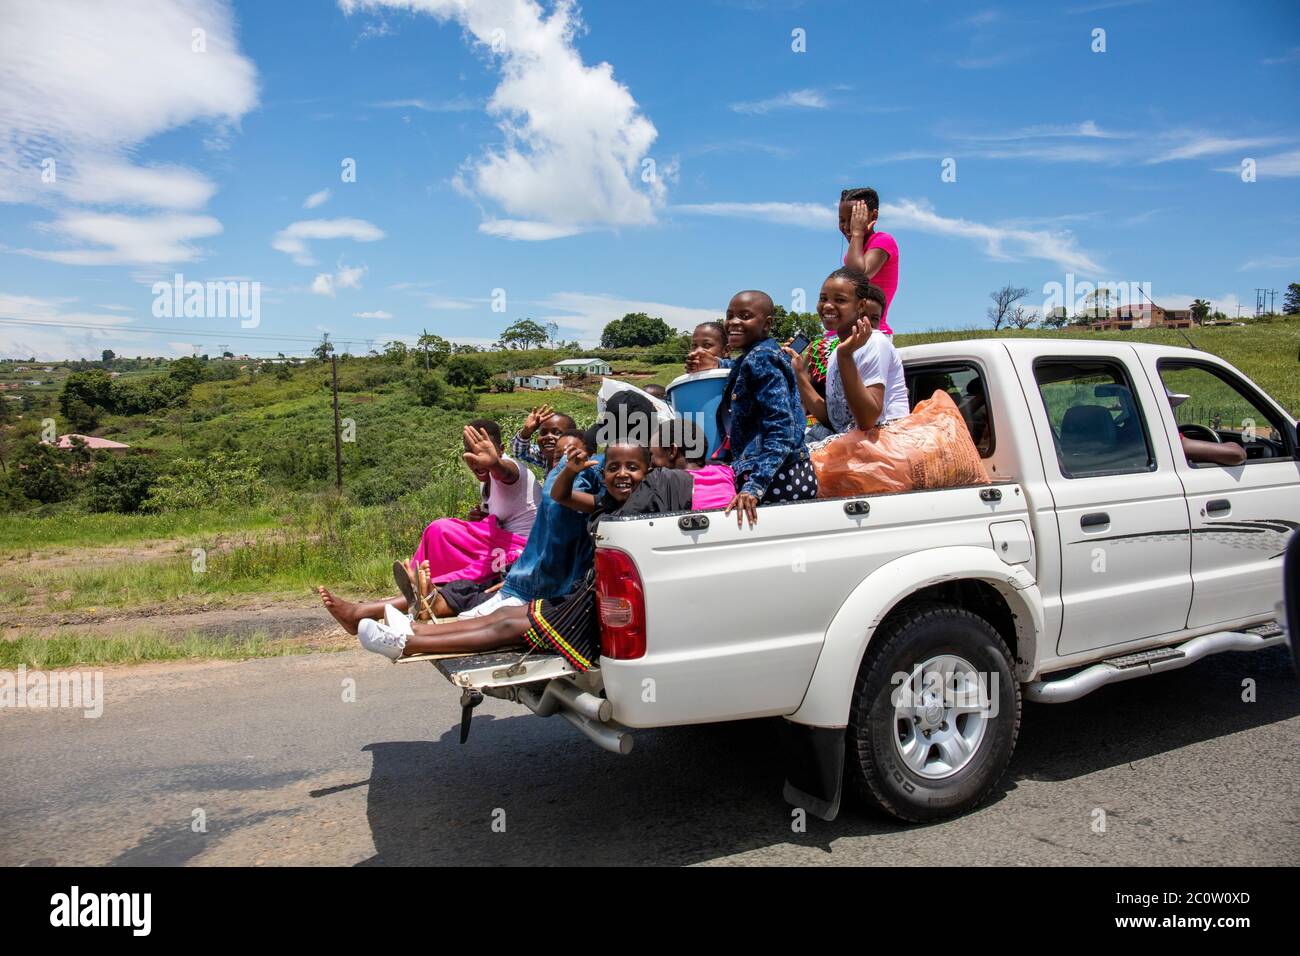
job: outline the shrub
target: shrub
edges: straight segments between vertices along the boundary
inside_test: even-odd
[[[174,378],[159,376],[121,379],[114,383],[112,395],[113,409],[116,413],[124,415],[145,414],[181,404],[188,395],[188,386]]]
[[[238,502],[243,503],[259,498],[266,488],[261,473],[261,460],[241,452],[233,453],[215,452],[202,459],[177,459],[172,471],[158,478],[143,505],[144,510],[157,511],[218,507]]]
[[[96,467],[91,474],[89,482],[89,506],[92,511],[101,512],[133,513],[140,510],[157,478],[154,468],[148,460],[138,455],[128,458],[110,460]]]
[[[441,404],[444,400],[446,390],[442,381],[432,374],[419,376],[415,385],[415,393],[421,405],[429,407]]]

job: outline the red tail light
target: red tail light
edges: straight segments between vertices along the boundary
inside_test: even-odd
[[[595,560],[597,593],[601,630],[601,655],[612,659],[627,660],[643,657],[646,649],[645,603],[642,583],[636,567],[629,555],[619,549],[596,549]]]

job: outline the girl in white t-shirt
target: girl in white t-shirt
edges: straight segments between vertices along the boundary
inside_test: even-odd
[[[837,435],[856,429],[867,430],[908,415],[910,410],[902,362],[888,337],[873,331],[873,323],[879,320],[885,308],[885,294],[860,271],[845,267],[832,272],[823,284],[819,298],[818,311],[827,330],[835,332],[839,339],[832,361],[827,363],[825,398],[819,395],[811,380],[805,359],[787,348],[786,353],[795,369],[804,409]]]

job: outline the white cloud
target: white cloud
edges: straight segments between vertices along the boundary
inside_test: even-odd
[[[582,26],[572,0],[558,0],[548,17],[536,0],[489,0],[471,5],[455,0],[339,0],[339,5],[348,15],[358,10],[406,9],[457,22],[498,67],[503,77],[488,102],[487,112],[498,119],[504,142],[465,162],[455,180],[462,192],[500,207],[501,214],[488,214],[480,228],[488,234],[526,240],[553,239],[601,228],[652,224],[667,191],[661,176],[646,184],[641,181],[642,163],[658,133],[608,63],[586,66],[573,43]]]
[[[393,318],[392,314],[383,310],[374,310],[376,311],[355,312],[351,315],[355,318],[370,320],[382,320],[387,321]]]
[[[793,109],[826,109],[830,105],[824,93],[815,89],[801,89],[791,91],[763,100],[732,103],[729,107],[735,112],[749,114],[765,114],[774,110]]]
[[[216,190],[215,185],[206,177],[187,168],[173,165],[138,166],[116,161],[83,162],[65,178],[61,193],[69,199],[78,203],[151,206],[163,208],[192,210],[204,207]]]
[[[225,0],[137,0],[123,5],[86,0],[66,0],[58,3],[0,4],[0,201],[58,206],[69,200],[84,205],[140,206],[193,211],[203,208],[216,188],[202,173],[176,165],[134,165],[141,144],[167,131],[201,121],[229,130],[257,103],[255,65],[239,52],[230,9]],[[209,225],[190,222],[197,228],[168,242],[125,242],[109,252],[54,252],[44,256],[59,262],[126,262],[133,247],[153,255],[168,248],[182,261],[192,257],[192,249],[183,239],[211,233]],[[135,237],[167,230],[179,222],[144,219]],[[192,50],[195,29],[204,30],[205,53]],[[81,220],[77,212],[54,224],[56,234],[65,220]],[[129,228],[119,219],[115,232]]]
[[[75,299],[64,298],[54,299],[0,292],[0,316],[29,324],[21,325],[0,321],[0,357],[26,359],[34,357],[39,361],[54,361],[74,357],[99,358],[102,350],[109,347],[121,353],[123,343],[139,343],[145,339],[144,333],[132,333],[125,327],[131,320],[121,315],[65,310]],[[70,324],[87,328],[67,328]]]
[[[1295,46],[1288,49],[1285,53],[1278,57],[1266,58],[1261,61],[1264,65],[1276,65],[1291,62],[1300,61],[1300,46]]]
[[[332,190],[327,187],[311,194],[303,201],[303,209],[313,209],[327,202],[332,197]]]
[[[373,224],[363,220],[351,218],[303,220],[294,222],[276,234],[272,242],[272,247],[291,256],[296,264],[309,266],[317,264],[306,243],[310,240],[328,240],[345,238],[360,242],[376,241],[385,237],[385,233]]]
[[[375,108],[414,109],[421,111],[437,113],[444,112],[462,112],[474,110],[482,106],[483,102],[459,94],[451,99],[439,101],[416,98],[391,100],[374,103]]]
[[[1264,270],[1274,270],[1289,269],[1300,265],[1300,256],[1283,256],[1273,255],[1244,262],[1237,271]]]
[[[703,204],[684,204],[673,206],[672,210],[705,215],[733,218],[751,219],[783,225],[792,225],[807,228],[836,228],[836,213],[831,207],[815,203],[770,202],[751,203],[719,202]]]
[[[699,308],[628,299],[607,295],[570,292],[559,292],[548,297],[539,304],[553,313],[539,318],[558,324],[563,338],[574,337],[587,346],[598,342],[605,325],[631,312],[642,312],[662,318],[671,326],[681,331],[688,331],[701,322],[718,320],[725,312],[725,302],[718,304],[717,308]]]
[[[940,132],[949,144],[941,148],[904,151],[872,157],[872,163],[939,159],[950,156],[959,159],[1017,159],[1046,162],[1091,163],[1111,165],[1156,164],[1193,159],[1281,143],[1282,139],[1213,134],[1198,130],[1174,129],[1144,131],[1101,128],[1093,119],[1074,124],[1051,124],[1033,125],[1007,131],[983,130],[976,132]]]
[[[1235,152],[1258,147],[1274,145],[1281,141],[1275,138],[1252,138],[1209,136],[1201,136],[1190,140],[1147,160],[1150,164],[1196,158],[1204,156]]]
[[[37,227],[73,243],[88,243],[99,248],[81,248],[54,250],[23,249],[18,251],[34,257],[71,265],[156,264],[193,261],[199,257],[199,250],[191,243],[195,240],[222,233],[222,223],[210,216],[167,214],[137,217],[120,214],[71,213]]]
[[[1152,291],[1152,297],[1156,304],[1165,309],[1188,309],[1197,298],[1203,299],[1211,304],[1211,311],[1219,311],[1231,318],[1237,318],[1239,305],[1244,316],[1254,315],[1254,303],[1247,306],[1241,302],[1235,293],[1224,293],[1217,296],[1196,296],[1180,293],[1162,293],[1157,289]]]
[[[1293,177],[1300,176],[1300,149],[1256,158],[1256,175],[1261,178],[1278,177]],[[1237,174],[1242,173],[1242,167],[1239,165],[1217,168],[1216,171]]]
[[[978,242],[990,258],[1002,260],[1032,258],[1050,261],[1067,270],[1086,274],[1099,272],[1101,268],[1089,254],[1078,248],[1076,241],[1070,232],[1028,229],[942,217],[927,204],[902,199],[899,203],[882,203],[880,213],[881,227],[891,232],[912,230]],[[673,206],[674,210],[697,214],[749,219],[813,229],[831,229],[836,227],[836,214],[831,207],[813,203],[766,202],[762,203],[717,203]]]
[[[340,264],[336,273],[321,273],[314,278],[310,291],[315,294],[333,297],[339,289],[361,289],[361,280],[367,271],[367,267],[348,267]]]

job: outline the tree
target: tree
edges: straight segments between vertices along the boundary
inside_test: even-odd
[[[59,406],[63,415],[75,429],[87,431],[96,427],[102,414],[113,409],[113,381],[103,370],[94,370],[83,372],[74,372],[66,379],[59,398]]]
[[[328,338],[328,333],[324,333],[322,340],[319,344],[312,349],[312,353],[317,359],[323,363],[327,361],[329,357],[334,351],[334,347]]]
[[[534,346],[541,347],[548,339],[548,332],[546,328],[529,318],[525,318],[516,322],[503,331],[499,340],[505,347],[526,349]]]
[[[1008,327],[1019,330],[1023,330],[1032,326],[1037,320],[1037,314],[1032,311],[1025,309],[1022,305],[1018,304],[1007,314],[1006,321]]]
[[[88,487],[90,509],[95,512],[133,513],[139,511],[157,478],[156,472],[148,460],[139,455],[123,459],[114,459],[97,466],[91,474]]]
[[[1048,328],[1057,329],[1065,327],[1069,322],[1068,312],[1065,307],[1056,307],[1049,310],[1042,316],[1040,324],[1044,328]]]
[[[1288,285],[1284,298],[1283,307],[1284,314],[1293,315],[1300,314],[1300,283],[1293,282]]]
[[[408,348],[405,343],[397,340],[393,340],[385,344],[383,354],[385,359],[395,364],[401,364],[405,362],[408,352]]]
[[[16,456],[14,473],[24,496],[32,500],[44,503],[51,503],[64,500],[72,493],[73,485],[60,457],[60,452],[50,446],[42,444],[32,439],[23,445]]]
[[[169,375],[174,379],[187,387],[191,387],[204,379],[205,375],[205,369],[203,364],[199,359],[192,357],[183,357],[173,362],[169,370]]]
[[[1206,318],[1210,310],[1210,303],[1204,300],[1198,298],[1190,305],[1190,311],[1193,319],[1198,326],[1203,326]]]
[[[113,350],[107,349],[101,351],[101,361],[106,365],[112,363],[116,356]]]
[[[777,342],[784,342],[801,332],[813,342],[819,339],[825,334],[825,328],[819,316],[809,312],[786,312],[783,306],[776,305],[773,312],[773,321],[770,334]]]
[[[652,346],[663,343],[677,333],[661,318],[651,317],[642,312],[624,314],[622,318],[608,323],[602,332],[601,348],[619,348]]]
[[[438,367],[445,363],[452,350],[451,342],[442,337],[423,330],[417,342],[417,347],[424,355],[425,370],[429,371],[431,367]]]
[[[998,331],[1007,321],[1009,316],[1017,302],[1029,294],[1029,289],[1025,287],[1016,287],[1009,284],[989,294],[995,304],[987,309],[986,313],[993,326],[994,331]]]
[[[463,387],[468,391],[486,384],[490,377],[490,373],[480,362],[460,356],[450,358],[446,366],[446,382],[453,387]]]

